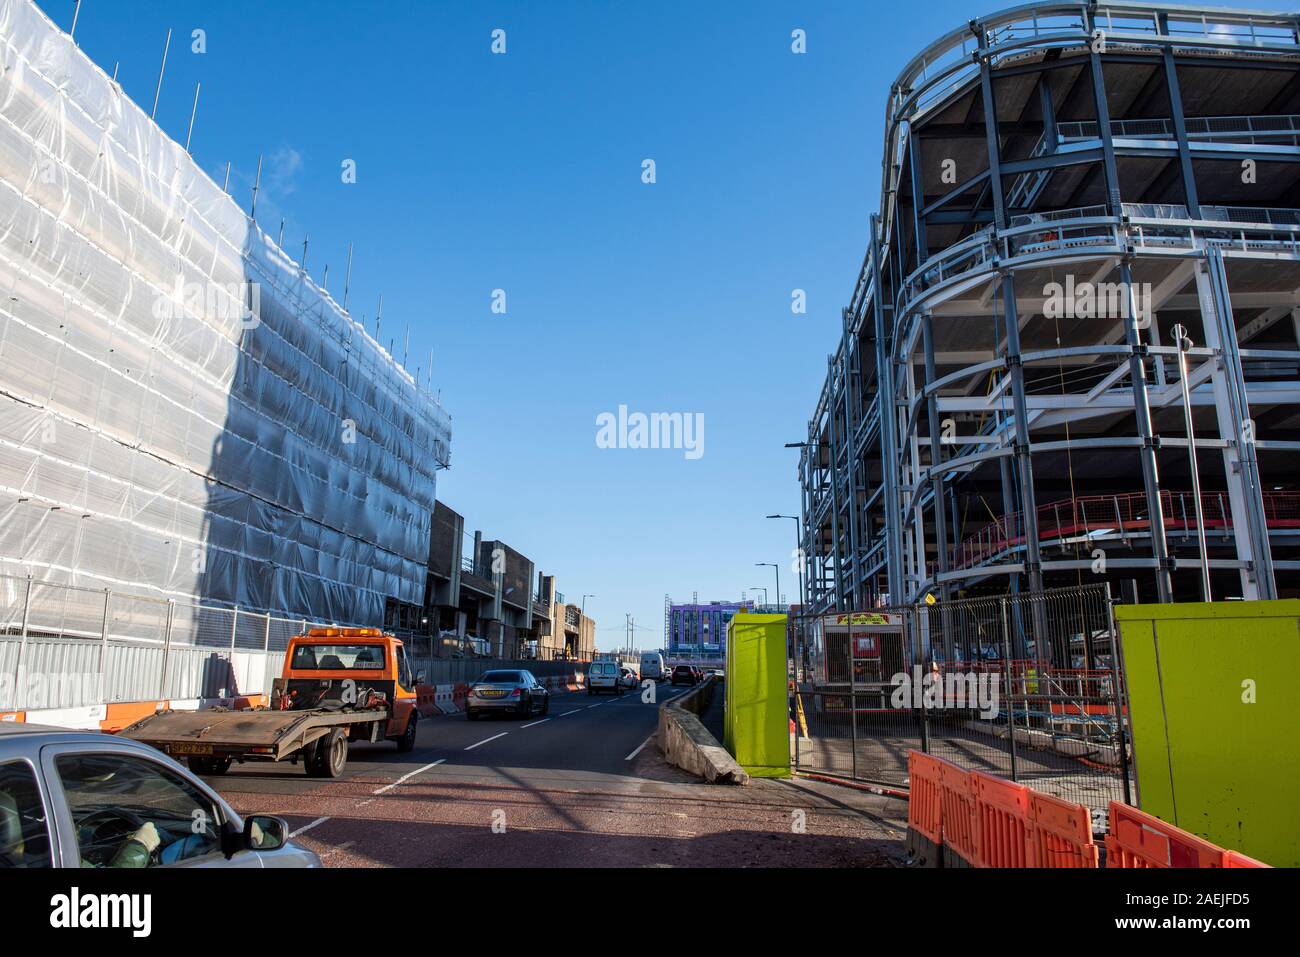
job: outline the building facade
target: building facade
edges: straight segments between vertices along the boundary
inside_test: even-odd
[[[738,612],[755,610],[751,602],[717,602],[678,604],[668,602],[665,619],[666,625],[665,645],[669,659],[725,659],[727,625]]]
[[[1271,598],[1296,594],[1300,561],[1300,494],[1295,460],[1300,444],[1300,44],[1294,15],[1174,5],[1042,3],[972,20],[915,54],[888,93],[881,201],[800,458],[805,588],[810,612],[1103,582],[1145,601]]]
[[[379,624],[387,601],[420,601],[438,470],[448,465],[451,422],[438,403],[178,144],[64,33],[27,0],[2,0],[0,14],[7,67],[0,111],[0,270],[4,287],[0,320],[0,599],[15,608],[27,578],[85,589],[85,606],[60,611],[60,630],[99,634],[103,590],[125,591],[184,606],[222,606],[345,623]],[[204,641],[205,616],[189,612],[193,638]]]

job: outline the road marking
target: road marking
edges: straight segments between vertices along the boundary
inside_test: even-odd
[[[464,750],[468,751],[490,742],[506,735],[509,732],[503,732],[478,742],[465,748]]]
[[[577,713],[582,709],[580,708],[560,715],[557,717],[562,717]]]
[[[439,765],[444,763],[445,759],[439,759],[430,763],[399,778],[390,784],[373,791],[372,794],[378,795],[386,792],[396,787],[412,777]]]
[[[594,704],[586,706],[588,709],[600,706],[605,702],[600,702],[602,703]]]
[[[330,819],[327,815],[317,819],[290,833],[289,837],[292,838],[312,829]]]
[[[625,758],[625,761],[629,761],[636,757],[646,746],[653,739],[654,735],[652,734],[644,741],[632,752]]]
[[[521,729],[523,729],[538,725],[546,722],[552,719],[546,718],[538,721],[533,722],[521,726]]]

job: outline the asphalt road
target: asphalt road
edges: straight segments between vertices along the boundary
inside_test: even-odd
[[[708,786],[663,763],[653,740],[659,704],[690,689],[659,684],[654,704],[630,691],[621,697],[556,694],[545,718],[491,717],[470,723],[462,714],[421,720],[415,750],[399,755],[392,743],[352,745],[345,774],[333,781],[307,777],[300,765],[251,763],[233,766],[227,775],[208,779],[239,811],[281,814],[290,821],[297,842],[315,849],[327,866],[496,866],[879,865],[900,846],[895,807],[873,814],[855,792],[820,795],[815,785],[762,782],[747,788]]]

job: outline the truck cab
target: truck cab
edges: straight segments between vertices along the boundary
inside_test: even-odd
[[[299,710],[305,708],[354,706],[362,709],[384,698],[390,713],[384,736],[400,741],[413,728],[417,702],[416,686],[424,676],[413,671],[402,640],[375,628],[315,627],[291,639],[286,650],[282,677],[273,683],[272,707],[282,710]]]

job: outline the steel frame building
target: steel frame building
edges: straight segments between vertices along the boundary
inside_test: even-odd
[[[1300,447],[1300,21],[1294,15],[1163,4],[1038,3],[1009,9],[954,30],[911,59],[888,93],[880,207],[800,459],[805,587],[812,612],[1105,581],[1133,581],[1142,600],[1198,600],[1207,586],[1212,598],[1269,598],[1296,593],[1300,554],[1300,503],[1294,458]]]

